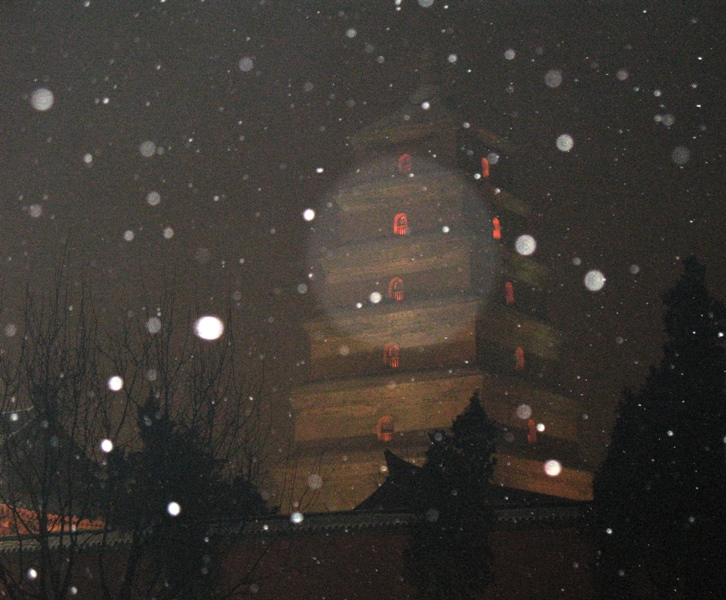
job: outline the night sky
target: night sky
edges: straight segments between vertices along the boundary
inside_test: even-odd
[[[304,377],[301,321],[315,309],[315,298],[297,290],[307,279],[306,246],[312,224],[301,217],[305,208],[319,209],[327,194],[355,167],[348,136],[397,110],[419,84],[423,54],[465,119],[509,139],[519,150],[511,159],[516,194],[535,208],[531,233],[538,241],[537,258],[551,269],[550,317],[566,336],[562,359],[561,391],[582,398],[596,454],[602,447],[604,429],[623,386],[637,387],[661,353],[661,294],[680,274],[679,258],[694,254],[706,262],[709,286],[718,297],[726,298],[724,171],[726,47],[717,3],[638,2],[503,2],[423,0],[341,2],[216,0],[198,1],[0,0],[0,256],[4,289],[0,328],[19,318],[13,302],[26,282],[45,286],[65,250],[75,270],[93,282],[94,295],[107,313],[138,309],[164,285],[175,285],[178,296],[205,311],[222,312],[230,301],[237,307],[239,328],[254,356],[264,353],[283,414],[287,389]],[[589,269],[600,269],[608,279],[602,292],[588,292],[582,280]],[[556,139],[566,132],[575,142],[569,153],[557,150]]]

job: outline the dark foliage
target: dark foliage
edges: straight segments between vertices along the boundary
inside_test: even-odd
[[[142,449],[133,452],[113,451],[109,457],[109,478],[111,526],[134,534],[127,569],[137,569],[144,563],[141,585],[148,590],[157,590],[157,598],[214,598],[216,551],[215,542],[208,537],[209,524],[228,519],[238,519],[265,512],[265,504],[258,492],[251,484],[239,478],[229,481],[224,476],[224,463],[216,459],[193,430],[178,425],[161,410],[157,401],[150,399],[137,412]],[[177,503],[182,511],[177,515],[169,514],[169,503]],[[126,572],[127,585],[136,580],[135,572]],[[126,597],[130,590],[120,591],[119,597]]]
[[[419,597],[427,599],[472,599],[482,592],[491,580],[491,551],[488,535],[494,518],[486,500],[487,487],[493,474],[497,432],[497,425],[488,418],[476,393],[466,410],[454,421],[451,434],[439,430],[431,435],[431,442],[422,471],[422,507],[419,521],[414,529],[405,558],[407,575],[417,588]]]
[[[696,259],[684,260],[684,273],[674,287],[662,296],[667,309],[664,320],[668,337],[660,365],[653,369],[639,393],[626,392],[618,412],[608,454],[594,482],[594,534],[598,551],[598,573],[602,598],[656,597],[661,598],[722,598],[725,590],[723,541],[726,537],[726,463],[724,455],[724,438],[726,431],[725,361],[723,343],[725,307],[710,295],[705,286],[705,269]]]

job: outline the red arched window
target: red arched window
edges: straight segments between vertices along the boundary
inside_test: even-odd
[[[505,295],[506,305],[513,305],[515,300],[514,295],[514,290],[512,282],[507,281],[505,284]]]
[[[401,301],[404,297],[404,293],[403,280],[399,277],[395,277],[390,280],[388,288],[388,297],[396,301]]]
[[[385,442],[389,442],[392,438],[395,431],[394,421],[392,417],[387,415],[380,418],[377,425],[377,436],[380,441]]]
[[[493,230],[493,238],[499,240],[497,239],[501,239],[501,227],[500,220],[496,217],[495,216],[492,220]]]
[[[515,352],[516,358],[516,362],[515,367],[518,371],[524,369],[525,363],[525,355],[523,350],[521,347],[517,347]]]
[[[527,428],[528,432],[527,435],[527,439],[528,443],[532,444],[537,441],[537,432],[536,425],[534,420],[530,418],[527,423]]]
[[[383,358],[385,365],[391,368],[398,368],[400,359],[400,350],[398,346],[393,343],[389,343],[384,347]]]
[[[487,178],[490,174],[489,163],[488,159],[484,156],[481,160],[481,175],[483,178]]]
[[[409,233],[409,230],[407,216],[405,213],[398,213],[394,218],[393,230],[395,235],[405,235]]]
[[[412,169],[412,157],[408,154],[404,154],[399,157],[398,162],[398,169],[400,174],[407,174],[411,173]]]

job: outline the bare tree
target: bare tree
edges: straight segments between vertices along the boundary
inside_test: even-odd
[[[0,557],[0,580],[10,598],[67,598],[71,588],[75,565],[84,543],[83,530],[100,525],[97,520],[101,515],[99,497],[103,456],[98,443],[104,438],[101,424],[107,421],[107,391],[101,383],[97,321],[89,302],[89,294],[83,286],[74,287],[62,269],[58,269],[53,287],[41,294],[26,289],[19,323],[7,325],[6,334],[11,333],[0,352],[0,495],[5,530],[17,535],[17,552],[13,557]]]

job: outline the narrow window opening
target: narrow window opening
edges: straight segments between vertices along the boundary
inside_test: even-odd
[[[388,367],[393,368],[398,368],[400,361],[400,350],[397,344],[390,343],[385,346],[384,350],[383,355],[384,364]]]
[[[481,160],[481,175],[484,179],[485,178],[489,177],[490,173],[489,162],[487,158],[483,157]]]
[[[392,438],[395,431],[395,427],[393,418],[387,415],[380,418],[377,425],[377,436],[380,441],[385,442],[390,442]]]
[[[407,217],[406,213],[398,213],[394,218],[394,222],[393,226],[394,234],[399,235],[405,235],[409,233],[409,229]]]
[[[514,304],[515,299],[514,294],[514,290],[512,282],[507,281],[505,284],[505,295],[506,305],[510,305]]]
[[[495,216],[492,220],[493,230],[493,238],[498,240],[501,239],[501,225],[500,220],[496,217]]]
[[[524,369],[525,365],[525,356],[524,351],[521,347],[517,347],[515,352],[516,362],[515,366],[516,370],[520,370]]]
[[[404,154],[399,157],[398,162],[398,169],[400,174],[410,174],[412,171],[412,157],[408,154]]]
[[[400,301],[404,299],[404,293],[403,280],[399,277],[395,277],[390,280],[388,288],[388,297],[396,301]]]

